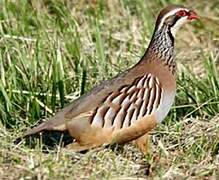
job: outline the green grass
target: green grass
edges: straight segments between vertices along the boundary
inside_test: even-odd
[[[152,2],[141,0],[134,0],[104,1],[100,0],[84,1],[67,1],[55,0],[39,1],[35,0],[29,1],[25,0],[21,1],[1,0],[0,5],[1,9],[0,14],[0,145],[0,179],[42,179],[59,179],[86,178],[93,179],[100,178],[109,179],[121,177],[125,179],[129,177],[172,178],[184,179],[193,177],[199,179],[219,177],[219,60],[218,56],[219,38],[218,24],[219,20],[219,9],[216,0],[209,2],[193,2],[182,0],[156,0]],[[60,147],[43,154],[41,140],[37,141],[36,147],[31,148],[24,143],[14,144],[13,141],[27,129],[36,124],[42,119],[53,115],[56,111],[76,98],[91,89],[94,85],[119,73],[136,63],[142,55],[150,40],[156,16],[160,9],[171,3],[181,4],[191,7],[196,10],[201,17],[200,21],[189,24],[178,32],[176,42],[176,59],[178,64],[177,93],[175,104],[165,121],[151,133],[151,153],[146,157],[142,156],[131,144],[115,150],[107,149],[82,154],[66,152]]]

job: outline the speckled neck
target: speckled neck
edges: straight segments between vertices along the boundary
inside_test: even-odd
[[[149,53],[150,57],[154,56],[153,60],[154,59],[155,59],[164,63],[164,65],[169,67],[169,70],[173,73],[171,74],[175,74],[176,68],[176,64],[174,58],[174,38],[172,35],[168,26],[163,26],[165,27],[158,29],[160,30],[156,30],[153,36],[147,51],[146,53]]]

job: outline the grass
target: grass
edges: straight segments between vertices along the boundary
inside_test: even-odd
[[[219,175],[219,59],[219,34],[218,30],[219,10],[216,0],[209,2],[192,2],[184,0],[156,0],[152,2],[137,0],[103,1],[99,0],[85,1],[63,1],[59,0],[35,1],[22,1],[2,0],[0,4],[1,9],[0,14],[0,135],[0,175],[2,179],[76,179],[81,178],[96,179],[141,178],[188,179],[193,178],[198,179],[213,178],[217,179]],[[160,9],[170,3],[182,4],[191,7],[196,10],[201,17],[201,21],[187,25],[177,34],[176,45],[176,59],[178,64],[177,95],[175,104],[165,121],[151,133],[151,152],[145,157],[131,145],[127,145],[113,149],[109,148],[97,151],[93,151],[83,154],[68,152],[58,146],[56,150],[49,150],[48,153],[43,153],[41,140],[37,141],[35,147],[31,148],[24,143],[14,144],[13,141],[27,129],[40,121],[40,119],[52,116],[56,111],[91,88],[100,81],[110,78],[136,63],[142,55],[149,42],[153,29],[155,18]]]

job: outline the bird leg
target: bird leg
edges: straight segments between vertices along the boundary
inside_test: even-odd
[[[132,142],[136,147],[140,149],[143,154],[146,155],[148,153],[149,147],[149,143],[150,135],[147,133],[142,136],[132,141]]]
[[[75,152],[80,152],[94,148],[95,146],[90,145],[92,144],[86,145],[81,145],[77,142],[73,142],[75,143],[68,144],[65,148],[68,150]]]

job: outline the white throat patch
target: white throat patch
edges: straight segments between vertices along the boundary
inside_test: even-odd
[[[179,29],[181,27],[189,21],[187,17],[187,16],[183,17],[182,17],[178,20],[177,21],[171,28],[172,29],[170,29],[173,36],[174,38],[176,34],[176,33]]]

